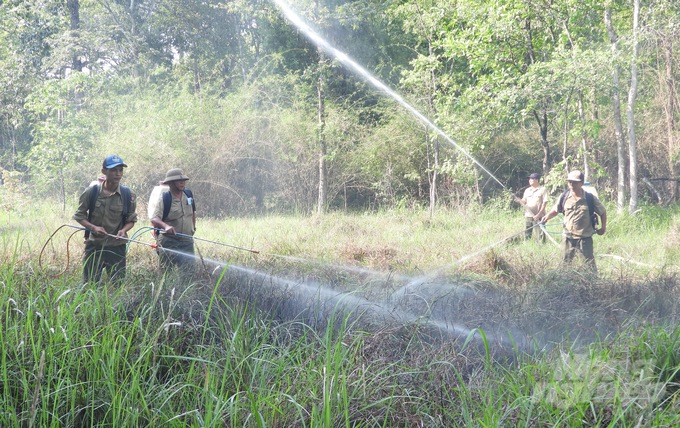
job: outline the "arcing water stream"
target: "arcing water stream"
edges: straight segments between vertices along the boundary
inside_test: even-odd
[[[504,189],[510,193],[506,186],[470,154],[427,118],[407,102],[403,98],[342,52],[337,49],[316,33],[309,25],[282,0],[273,0],[290,22],[307,36],[312,42],[360,76],[368,81],[379,90],[395,100],[419,120],[435,131],[447,141],[463,153],[494,180]],[[342,301],[345,307],[352,307],[351,312],[358,310],[372,312],[376,314],[388,315],[404,320],[412,321],[420,318],[402,310],[397,310],[393,303],[403,298],[417,296],[414,290],[438,275],[439,271],[414,281],[405,278],[407,283],[403,286],[389,299],[393,306],[385,307],[383,302],[379,305],[346,293],[340,293],[329,291],[317,283],[313,286],[297,284],[297,286],[309,296],[325,297],[334,302]],[[470,335],[472,330],[456,323],[444,322],[433,319],[428,322],[455,335]],[[497,342],[503,342],[502,336],[488,335],[486,336]],[[288,286],[293,285],[284,281],[276,279],[279,284]],[[468,259],[479,253],[478,252],[461,260]],[[465,290],[465,287],[453,287],[457,289]],[[232,267],[241,270],[246,268]],[[487,247],[479,252],[487,251]],[[417,299],[423,299],[419,295]]]
[[[451,138],[416,109],[407,102],[398,94],[376,78],[370,73],[351,59],[345,53],[340,51],[334,47],[318,34],[297,14],[282,0],[272,0],[281,10],[291,23],[301,31],[315,44],[320,48],[368,81],[378,89],[392,98],[405,108],[418,119],[434,130],[448,142],[457,148],[500,185],[505,190],[511,193],[501,181],[499,180],[469,153],[459,145]]]

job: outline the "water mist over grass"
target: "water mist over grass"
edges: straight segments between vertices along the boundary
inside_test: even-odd
[[[365,293],[370,299],[342,290],[353,282],[359,287],[368,278],[330,270],[311,272],[308,277],[284,278],[253,269],[233,266],[216,274],[219,280],[187,283],[172,277],[146,282],[128,282],[123,289],[79,284],[77,275],[55,281],[33,271],[29,265],[4,265],[0,273],[4,286],[0,291],[2,306],[2,426],[47,425],[56,418],[65,426],[253,426],[402,426],[416,423],[427,426],[480,426],[481,420],[531,427],[538,420],[549,425],[565,422],[555,409],[567,405],[575,420],[608,421],[618,418],[633,425],[640,419],[678,421],[674,407],[648,405],[673,398],[679,344],[677,328],[664,329],[657,321],[677,319],[677,280],[669,276],[643,282],[590,281],[580,275],[549,274],[528,290],[513,290],[478,276],[439,277],[389,299],[401,283],[385,282],[385,301],[394,305],[389,309],[371,302],[380,292]],[[562,401],[551,393],[566,381],[553,375],[556,357],[569,364],[572,353],[577,361],[609,361],[616,371],[628,367],[624,361],[649,360],[659,393],[642,401]],[[512,350],[512,343],[501,348],[484,329],[475,332],[482,339],[464,344],[468,336],[448,334],[447,327],[461,322],[469,329],[481,324],[542,325],[545,331],[556,331],[570,323],[574,335],[601,330],[610,315],[622,322],[606,342],[564,341],[553,352],[528,355]],[[638,392],[642,386],[624,375],[615,386]],[[424,318],[405,320],[399,314],[405,309]]]
[[[221,294],[246,299],[279,321],[297,320],[316,328],[326,326],[330,318],[342,313],[342,318],[351,319],[353,328],[364,331],[373,331],[411,324],[437,330],[437,340],[446,341],[458,339],[482,341],[496,354],[507,354],[544,352],[567,340],[580,346],[587,346],[603,337],[615,335],[627,326],[670,323],[678,321],[680,307],[676,300],[667,298],[669,288],[676,291],[673,276],[650,281],[609,281],[568,269],[546,272],[539,283],[525,289],[507,288],[491,281],[465,275],[396,279],[384,274],[382,288],[376,280],[380,273],[362,277],[348,277],[344,271],[324,270],[325,280],[305,278],[286,278],[231,264],[223,274]],[[368,290],[364,282],[370,279],[373,290],[364,292],[351,290]],[[475,334],[477,330],[483,331],[485,338]],[[383,290],[381,295],[376,286]]]

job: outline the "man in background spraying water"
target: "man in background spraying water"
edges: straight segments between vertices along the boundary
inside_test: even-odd
[[[136,206],[136,196],[125,186],[119,185],[123,175],[123,168],[127,166],[118,155],[111,155],[104,160],[101,171],[104,177],[103,183],[90,186],[80,195],[78,209],[72,218],[86,228],[86,240],[83,261],[83,273],[85,281],[93,280],[97,282],[101,279],[102,271],[105,269],[113,280],[120,282],[124,278],[126,269],[126,241],[119,238],[127,238],[127,233],[134,225],[137,219]]]
[[[161,266],[166,270],[174,265],[181,269],[185,274],[191,275],[195,261],[193,236],[195,232],[196,210],[193,195],[190,190],[184,188],[189,177],[180,169],[176,168],[167,171],[165,180],[160,183],[168,186],[169,190],[164,193],[150,216],[151,222],[155,228],[164,230],[158,236],[158,253],[160,258]]]
[[[522,199],[515,198],[515,202],[520,203],[525,207],[525,240],[530,240],[534,231],[538,234],[538,239],[545,244],[546,237],[543,231],[539,228],[535,227],[541,220],[544,215],[548,200],[548,193],[546,188],[539,185],[540,174],[533,173],[528,176],[530,186],[525,191]]]
[[[565,263],[570,263],[577,252],[585,258],[586,264],[596,271],[592,236],[596,233],[600,235],[605,235],[607,220],[606,209],[597,197],[583,189],[584,177],[582,171],[574,170],[569,173],[567,179],[569,189],[562,194],[551,211],[542,218],[541,222],[545,223],[559,213],[564,213],[563,231],[561,244],[562,258]],[[597,218],[595,214],[601,219],[601,225],[599,229],[595,229]]]

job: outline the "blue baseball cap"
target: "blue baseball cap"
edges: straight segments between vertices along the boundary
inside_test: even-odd
[[[111,155],[106,158],[103,163],[103,168],[108,169],[114,168],[115,167],[121,165],[124,167],[128,167],[127,166],[119,156],[115,155]]]
[[[539,179],[540,177],[541,176],[537,173],[533,173],[529,175],[528,178],[533,179]]]

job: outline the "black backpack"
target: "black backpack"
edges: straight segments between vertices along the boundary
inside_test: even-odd
[[[165,222],[165,220],[169,214],[170,209],[172,202],[172,196],[170,191],[168,191],[163,193],[163,216],[161,220]],[[191,190],[185,189],[184,192],[187,197],[192,199],[192,206],[194,213],[196,210],[195,203],[193,200],[193,195]]]
[[[164,222],[169,214],[172,202],[172,195],[170,191],[167,191],[162,194],[163,208],[163,215],[161,220]],[[194,213],[196,211],[195,202],[193,199],[192,191],[188,189],[184,189],[184,192],[187,197],[192,199],[192,207]],[[159,230],[154,230],[153,234],[156,239],[159,235]]]
[[[126,186],[120,185],[121,196],[123,201],[122,219],[124,224],[127,223],[127,218],[129,211],[131,197],[131,193],[130,188]],[[91,222],[92,216],[100,190],[101,186],[98,184],[92,186],[92,190],[90,196],[88,208],[88,221]],[[89,238],[90,232],[89,230],[85,230],[85,237],[86,241]]]
[[[599,223],[598,215],[595,212],[594,199],[594,195],[584,190],[583,190],[588,207],[592,226],[593,226],[594,230]],[[558,213],[564,213],[564,206],[567,199],[570,195],[570,189],[566,189],[561,195],[559,199],[558,208]]]

